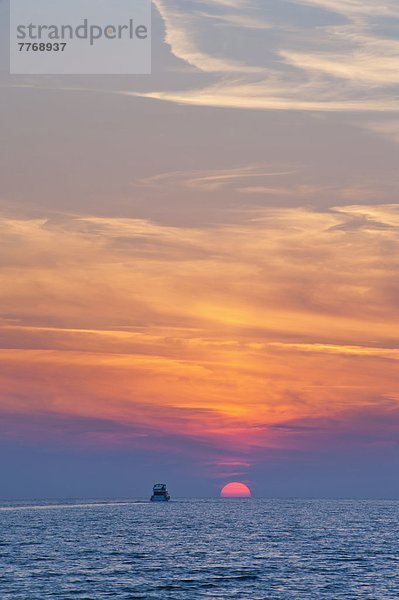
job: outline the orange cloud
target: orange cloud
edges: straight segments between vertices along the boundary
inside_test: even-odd
[[[22,415],[54,414],[80,419],[101,419],[139,431],[136,443],[155,433],[203,441],[235,455],[221,462],[236,467],[251,460],[247,455],[255,448],[288,448],[302,443],[303,436],[293,436],[289,429],[291,423],[350,421],[355,428],[353,415],[362,410],[387,410],[382,398],[397,404],[398,362],[398,290],[393,276],[397,269],[399,216],[396,206],[363,207],[355,206],[320,212],[304,209],[269,209],[249,214],[245,224],[196,229],[165,226],[141,220],[85,217],[50,220],[2,220],[0,227],[4,249],[1,265],[1,332],[0,371],[1,407],[4,412]]]

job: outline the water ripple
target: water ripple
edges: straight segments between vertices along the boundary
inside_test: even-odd
[[[158,506],[145,502],[3,503],[0,508],[0,595],[2,600],[29,600],[60,599],[100,600],[110,598],[125,600],[141,599],[239,598],[252,600],[343,599],[396,600],[399,596],[399,503],[392,501],[240,500],[227,502],[218,500],[186,500]]]

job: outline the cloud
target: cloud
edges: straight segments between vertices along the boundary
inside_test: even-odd
[[[166,31],[165,40],[175,57],[200,70],[209,73],[238,72],[257,72],[260,68],[253,67],[237,60],[230,59],[222,55],[216,55],[201,49],[199,38],[201,34],[201,25],[209,20],[208,15],[195,10],[195,3],[190,1],[183,6],[181,2],[176,2],[172,0],[153,0],[164,22]],[[229,9],[236,7],[238,3],[222,2],[213,2],[213,6],[227,7]],[[234,21],[234,15],[226,16],[225,22]],[[216,19],[224,19],[220,14]],[[202,4],[206,6],[207,2]]]
[[[277,178],[298,173],[298,169],[279,169],[271,167],[251,166],[232,168],[223,170],[205,171],[179,171],[160,174],[136,181],[137,184],[149,187],[164,187],[165,185],[178,186],[188,190],[213,191],[248,182],[254,179],[259,180],[273,178]]]
[[[348,18],[371,16],[399,16],[399,10],[396,1],[392,0],[386,0],[383,2],[376,5],[373,0],[292,0],[294,3],[298,4],[318,7],[326,9],[334,13],[340,14]]]
[[[141,434],[196,440],[208,446],[207,461],[215,450],[228,458],[250,460],[251,447],[287,448],[302,443],[282,429],[265,437],[264,427],[313,419],[332,423],[340,415],[372,405],[377,412],[381,396],[393,398],[397,386],[398,288],[395,275],[398,268],[399,218],[397,205],[373,206],[350,205],[322,212],[303,208],[271,208],[248,212],[243,222],[203,228],[172,227],[141,219],[61,216],[56,219],[3,219],[0,225],[3,247],[1,309],[4,318],[0,325],[2,340],[0,379],[2,412],[23,415],[53,414],[70,419],[94,419],[115,423],[115,433],[93,432],[90,439],[120,440],[124,443],[146,443]],[[118,429],[120,423],[129,427],[126,435]]]
[[[177,284],[186,301],[175,309],[176,319],[174,325],[180,326],[182,316],[201,325],[213,315],[218,320],[216,305],[211,313],[205,313],[191,303],[200,299],[197,288],[205,290],[200,295],[219,294],[215,279],[222,271],[231,290],[236,290],[238,298],[251,281],[252,303],[266,295],[272,300],[272,310],[280,310],[282,281],[297,291],[284,300],[284,306],[296,308],[306,295],[306,281],[317,275],[312,283],[319,291],[309,305],[313,318],[321,317],[329,305],[328,295],[321,301],[324,279],[319,277],[318,269],[321,263],[329,281],[342,282],[348,301],[352,293],[356,296],[356,278],[347,277],[346,272],[357,264],[368,264],[380,256],[379,271],[361,269],[358,275],[360,288],[368,284],[378,296],[383,290],[377,282],[395,267],[395,254],[385,255],[387,245],[394,247],[397,242],[398,212],[396,205],[369,206],[344,206],[325,212],[312,211],[308,209],[262,209],[247,212],[247,222],[203,229],[165,226],[147,220],[91,217],[65,218],[61,220],[20,220],[4,219],[0,227],[3,241],[3,276],[5,284],[3,292],[3,316],[8,319],[22,319],[21,315],[15,311],[16,302],[28,289],[37,303],[23,305],[25,319],[30,314],[37,320],[42,315],[42,325],[52,326],[51,318],[60,319],[71,328],[87,319],[88,329],[98,326],[102,330],[106,321],[110,326],[134,326],[135,322],[160,321],[170,313]],[[234,180],[247,172],[233,172],[195,178],[205,185]],[[237,307],[236,318],[232,307],[231,318],[248,325],[257,322],[258,312],[267,308],[253,306],[248,315]],[[348,256],[340,249],[349,236],[353,247]],[[108,317],[104,307],[112,300],[115,304],[115,314]],[[92,289],[94,296],[90,305],[80,302],[78,294],[88,298]],[[254,276],[268,272],[268,278],[253,282]],[[347,302],[346,310],[350,318],[354,302]],[[363,307],[371,318],[371,303],[367,302]],[[333,299],[330,310],[332,315],[338,310]],[[220,296],[228,291],[221,280]],[[394,283],[387,278],[383,283],[387,286]],[[57,264],[63,264],[63,272],[58,271]],[[303,286],[297,278],[301,272]],[[229,322],[226,306],[225,321]],[[127,318],[134,311],[135,318]]]
[[[187,105],[239,108],[243,109],[362,112],[395,112],[399,110],[396,98],[399,83],[398,40],[383,32],[390,19],[399,17],[399,13],[396,3],[386,2],[376,7],[374,2],[363,2],[339,0],[299,0],[295,3],[303,10],[308,7],[301,19],[297,10],[282,16],[275,5],[263,6],[258,2],[218,2],[184,3],[177,0],[157,0],[156,5],[165,23],[166,40],[175,56],[206,74],[219,74],[196,86],[186,85],[165,90],[133,93],[135,95]],[[326,12],[319,25],[314,26],[312,19],[320,19],[320,9]]]
[[[121,95],[146,98],[176,103],[182,105],[232,108],[254,110],[290,110],[336,112],[398,112],[399,108],[396,100],[386,95],[377,94],[374,90],[362,91],[362,95],[358,95],[359,90],[347,90],[343,88],[337,88],[330,83],[314,79],[308,82],[298,83],[295,91],[288,78],[279,82],[272,79],[266,79],[254,81],[236,80],[226,81],[205,87],[187,90],[166,91],[141,93],[137,92],[121,91]]]
[[[399,360],[399,349],[395,348],[366,347],[364,346],[354,346],[312,343],[307,344],[299,343],[271,342],[269,345],[277,348],[299,350],[304,352],[323,353],[343,355],[348,355],[360,357],[378,357],[396,361]]]
[[[291,5],[295,10],[283,10],[278,3],[263,3],[258,0],[247,2],[227,2],[183,0],[156,0],[155,4],[165,28],[165,45],[162,51],[172,57],[172,63],[162,55],[161,63],[167,71],[159,78],[155,77],[136,88],[91,89],[97,93],[109,93],[175,103],[179,105],[257,110],[303,111],[310,112],[397,113],[399,109],[397,98],[399,85],[398,36],[392,24],[399,19],[397,3],[387,1],[377,7],[374,2],[335,0],[295,0]],[[176,58],[181,63],[176,71]],[[78,87],[69,89],[88,90]]]
[[[309,53],[298,50],[281,50],[280,55],[288,63],[300,69],[310,72],[315,71],[326,76],[350,81],[352,85],[357,84],[369,84],[375,86],[399,86],[399,40],[383,39],[372,35],[369,30],[363,31],[353,27],[334,27],[328,30],[332,40],[336,41],[336,48]]]

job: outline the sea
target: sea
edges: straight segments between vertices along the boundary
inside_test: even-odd
[[[218,499],[177,499],[164,504],[145,501],[114,501],[4,502],[0,504],[0,600],[90,599],[233,599],[355,599],[386,600],[399,598],[399,502],[386,500]]]

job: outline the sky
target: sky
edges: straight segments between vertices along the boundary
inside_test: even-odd
[[[231,480],[247,483],[255,496],[348,497],[399,497],[397,474],[399,454],[399,211],[398,207],[399,81],[399,4],[393,0],[296,0],[155,0],[153,4],[153,73],[149,76],[9,76],[6,3],[0,2],[1,73],[0,78],[0,498],[113,497],[148,497],[154,482],[166,480],[172,496],[218,496],[220,488]]]

